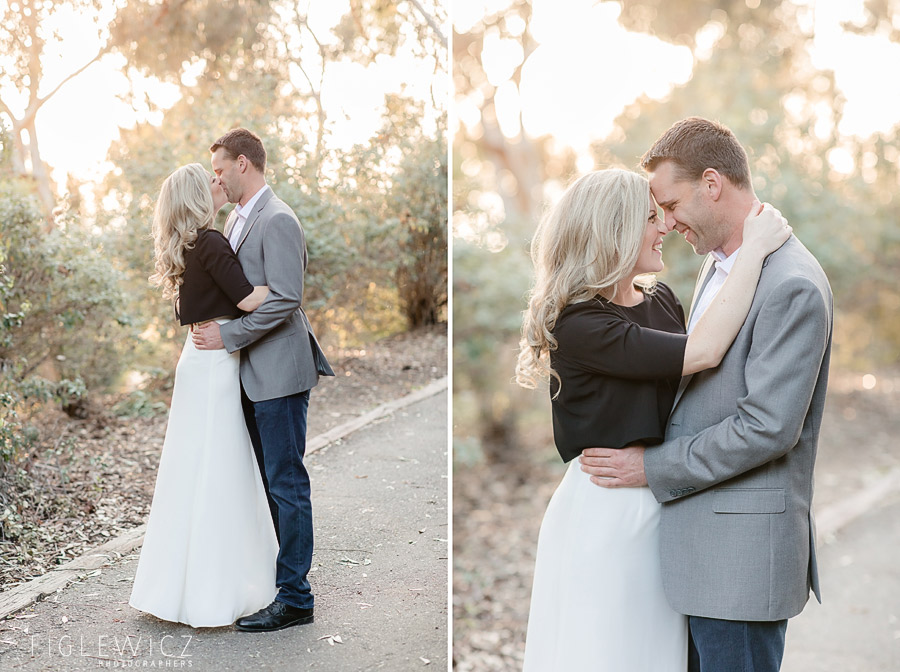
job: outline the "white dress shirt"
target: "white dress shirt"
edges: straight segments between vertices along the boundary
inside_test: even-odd
[[[715,272],[708,282],[697,300],[690,317],[687,333],[691,333],[697,322],[710,305],[717,294],[724,284],[736,260],[740,247],[730,255],[726,257],[721,249],[712,251],[711,255],[716,259],[715,266]]]
[[[268,185],[263,185],[244,206],[236,204],[234,210],[237,216],[235,223],[230,233],[229,241],[233,249],[236,251],[239,242],[248,217],[256,203],[268,187]]]

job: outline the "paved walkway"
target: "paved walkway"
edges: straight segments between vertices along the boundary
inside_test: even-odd
[[[819,569],[823,582],[823,604],[819,605],[813,597],[800,615],[789,622],[783,672],[895,672],[900,670],[900,554],[900,493],[896,492],[864,515],[853,521],[818,548]]]
[[[447,388],[400,410],[307,457],[311,477],[316,546],[310,580],[317,600],[316,623],[273,633],[242,633],[231,628],[197,629],[161,621],[131,608],[127,605],[138,556],[136,551],[115,562],[93,570],[77,582],[0,623],[0,670],[177,669],[228,671],[263,670],[348,672],[448,669],[448,567]]]

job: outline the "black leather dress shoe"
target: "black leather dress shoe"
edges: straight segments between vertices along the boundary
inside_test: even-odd
[[[296,625],[310,624],[314,622],[313,608],[304,609],[294,607],[278,601],[273,601],[270,605],[249,616],[239,618],[235,623],[237,630],[252,632],[269,632],[279,630]]]

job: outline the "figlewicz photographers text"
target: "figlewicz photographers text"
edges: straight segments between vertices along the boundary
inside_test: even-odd
[[[95,640],[81,636],[76,639],[69,635],[52,636],[48,634],[45,639],[42,635],[32,635],[31,640],[31,657],[58,656],[65,658],[76,657],[97,659],[99,667],[110,668],[184,669],[192,667],[190,647],[193,635],[164,635],[157,637],[142,635],[98,635]]]

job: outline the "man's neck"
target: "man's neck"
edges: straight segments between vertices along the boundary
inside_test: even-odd
[[[241,207],[245,207],[248,202],[262,189],[267,186],[264,179],[260,179],[259,181],[254,181],[244,189],[242,198],[240,199],[239,204]]]
[[[743,229],[743,223],[750,211],[752,203],[756,197],[752,191],[746,191],[740,190],[733,193],[726,206],[725,210],[731,218],[730,224],[732,228],[732,232],[730,236],[719,248],[726,257],[730,256],[742,245]]]
[[[726,258],[730,256],[742,245],[742,240],[743,226],[739,225],[735,229],[731,237],[719,249]]]

